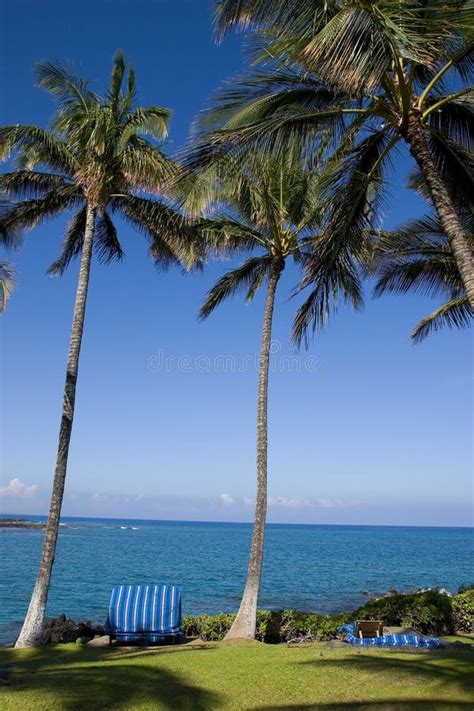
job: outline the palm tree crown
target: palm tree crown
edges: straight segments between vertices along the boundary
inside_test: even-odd
[[[58,106],[50,131],[31,125],[0,126],[0,157],[5,160],[16,150],[18,170],[0,176],[0,188],[18,202],[1,217],[2,231],[7,232],[18,227],[33,228],[41,221],[67,211],[74,211],[66,231],[61,254],[48,271],[53,274],[62,273],[72,259],[81,253],[86,223],[87,207],[95,212],[95,250],[99,259],[106,262],[123,257],[123,253],[111,215],[116,211],[153,238],[155,257],[166,264],[189,257],[189,235],[181,218],[164,203],[144,198],[142,192],[157,193],[176,171],[175,165],[145,135],[162,140],[166,135],[171,111],[154,106],[135,107],[135,74],[131,67],[127,75],[123,56],[119,52],[115,58],[109,91],[102,97],[89,89],[87,83],[68,70],[51,63],[40,64],[37,69],[38,84],[56,98]]]
[[[206,317],[222,300],[245,288],[247,300],[251,300],[272,270],[274,263],[283,267],[285,260],[290,257],[298,263],[304,258],[306,244],[314,240],[316,231],[321,219],[321,206],[317,199],[318,176],[316,170],[306,171],[295,163],[280,161],[257,154],[248,155],[245,167],[229,158],[213,161],[212,167],[207,166],[197,178],[192,192],[188,196],[184,206],[210,213],[209,217],[196,223],[196,228],[204,236],[208,250],[229,254],[258,250],[259,254],[248,258],[239,268],[227,272],[211,291],[201,310],[201,316]]]
[[[369,241],[366,236],[356,245],[343,240],[336,246],[327,240],[321,230],[327,208],[324,197],[326,177],[320,173],[318,162],[309,168],[290,154],[285,158],[274,157],[258,151],[247,153],[244,162],[227,153],[214,156],[212,160],[199,163],[199,159],[191,156],[195,169],[192,188],[185,182],[185,199],[181,202],[192,214],[207,213],[208,217],[195,223],[194,227],[203,237],[208,250],[229,255],[257,251],[257,255],[248,257],[239,267],[228,271],[212,288],[200,311],[201,317],[206,318],[222,301],[240,291],[245,291],[247,300],[251,300],[270,275],[276,264],[283,268],[288,258],[302,268],[317,259],[319,263],[319,289],[314,290],[311,306],[314,311],[314,328],[321,328],[340,300],[348,301],[358,308],[362,307],[362,291],[359,264],[366,258]]]
[[[331,155],[327,168],[333,179],[328,192],[333,202],[328,228],[334,237],[350,230],[356,240],[358,232],[378,226],[379,209],[397,145],[405,141],[422,171],[457,262],[472,306],[474,302],[474,259],[468,235],[463,231],[456,208],[461,202],[472,205],[474,190],[474,137],[473,88],[468,84],[473,70],[474,24],[471,2],[461,0],[449,3],[432,0],[387,0],[383,2],[300,0],[223,0],[216,4],[216,26],[220,37],[231,27],[255,28],[257,57],[266,60],[267,66],[219,95],[217,105],[207,112],[202,122],[209,133],[203,138],[199,135],[201,160],[229,146],[234,155],[243,154],[253,145],[280,155],[292,151],[305,156],[319,150]],[[307,271],[308,284],[318,274]],[[302,331],[310,322],[300,321]]]

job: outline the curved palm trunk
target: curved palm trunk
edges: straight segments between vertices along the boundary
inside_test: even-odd
[[[63,404],[54,481],[39,570],[27,613],[16,647],[26,647],[39,645],[42,641],[42,629],[56,547],[67,468],[68,455],[74,412],[79,359],[83,330],[90,271],[94,234],[95,210],[89,207],[87,214],[86,224],[73,317],[68,358]]]
[[[455,257],[466,291],[470,305],[474,310],[474,246],[465,232],[461,224],[451,197],[433,159],[426,139],[425,130],[420,120],[416,116],[410,118],[406,130],[406,137],[411,153],[418,164],[427,183],[433,203],[437,211],[442,226],[446,233],[451,248]]]
[[[267,417],[268,411],[268,385],[269,363],[274,305],[276,289],[284,264],[280,261],[274,261],[268,284],[263,320],[259,366],[259,378],[257,408],[257,481],[256,506],[250,554],[245,587],[237,616],[231,628],[227,634],[225,639],[242,638],[254,638],[256,629],[256,616],[264,549],[264,542],[267,506],[267,451],[268,429]]]

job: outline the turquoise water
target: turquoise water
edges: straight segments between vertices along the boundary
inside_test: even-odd
[[[64,612],[69,616],[104,621],[111,589],[115,583],[162,582],[177,584],[183,590],[183,613],[187,614],[236,610],[244,582],[251,529],[250,524],[180,522],[63,518],[68,527],[61,529],[47,612],[52,617]],[[442,586],[454,591],[462,584],[472,582],[472,528],[436,528],[296,525],[270,524],[267,528],[266,549],[260,604],[261,608],[295,608],[306,611],[329,612],[350,609],[367,600],[364,592],[375,593],[394,588],[402,591],[422,587]],[[26,611],[38,564],[43,536],[43,530],[0,529],[0,544],[3,562],[0,584],[0,643],[13,623],[21,621]]]

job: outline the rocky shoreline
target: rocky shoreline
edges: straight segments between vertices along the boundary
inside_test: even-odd
[[[338,628],[351,617],[363,619],[382,619],[386,625],[412,627],[425,634],[433,635],[460,634],[473,636],[474,632],[474,584],[461,585],[456,594],[441,587],[414,590],[410,592],[398,592],[393,589],[385,593],[365,593],[369,601],[356,610],[325,615],[312,612],[276,610],[258,611],[268,629],[264,635],[270,639],[272,626],[281,625],[285,616],[285,630],[278,628],[278,633],[281,637],[294,627],[295,640],[306,639],[306,626],[315,639],[329,640],[337,638]],[[43,644],[77,643],[82,644],[91,643],[99,646],[104,643],[105,628],[102,624],[88,620],[76,621],[62,614],[55,618],[46,619],[43,628]],[[232,615],[221,613],[213,615],[189,615],[183,618],[184,637],[199,637],[210,640],[220,639],[232,620]],[[0,647],[13,646],[21,628],[21,622],[13,622],[1,628],[2,640]]]
[[[25,519],[7,518],[0,518],[0,528],[19,528],[36,529],[40,529],[45,528],[47,522],[39,521],[33,521]]]
[[[10,518],[0,518],[0,528],[30,529],[44,529],[46,526],[46,521],[34,521],[26,519]],[[60,523],[61,528],[67,527],[67,524]]]
[[[43,644],[49,644],[68,643],[80,641],[85,642],[92,640],[94,637],[104,635],[104,626],[95,624],[89,620],[77,622],[71,618],[67,618],[64,613],[57,618],[46,620],[43,627]]]

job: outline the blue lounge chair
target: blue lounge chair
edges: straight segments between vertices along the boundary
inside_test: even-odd
[[[412,634],[405,634],[401,633],[380,635],[375,637],[365,637],[356,635],[356,623],[347,624],[340,628],[339,633],[344,635],[344,640],[350,644],[355,645],[383,647],[401,647],[405,646],[423,648],[435,648],[439,646],[440,642],[439,638],[433,637],[428,637]]]
[[[158,642],[169,639],[173,640],[181,636],[181,593],[178,587],[168,585],[118,585],[113,588],[109,606],[109,612],[105,627],[111,643],[114,638],[119,642]]]

